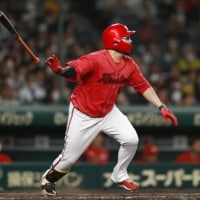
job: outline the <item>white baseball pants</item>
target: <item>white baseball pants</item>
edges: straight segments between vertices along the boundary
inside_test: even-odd
[[[106,116],[99,118],[93,118],[81,112],[77,109],[70,102],[68,120],[65,135],[65,139],[63,151],[60,154],[53,162],[51,167],[60,172],[66,173],[70,168],[77,160],[100,132],[103,132],[109,136],[115,139],[120,145],[118,153],[118,159],[117,163],[114,168],[112,173],[111,178],[113,182],[120,182],[129,178],[127,171],[128,166],[132,160],[136,152],[138,144],[138,136],[134,128],[125,115],[115,106],[113,108]]]

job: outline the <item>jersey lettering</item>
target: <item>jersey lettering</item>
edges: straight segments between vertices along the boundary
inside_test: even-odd
[[[121,84],[126,82],[127,80],[127,78],[122,75],[122,76],[118,78],[114,78],[113,79],[112,74],[108,73],[103,73],[102,78],[98,80],[99,83],[106,84]]]

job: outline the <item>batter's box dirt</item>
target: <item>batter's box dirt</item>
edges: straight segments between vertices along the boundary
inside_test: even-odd
[[[141,189],[135,192],[128,192],[120,189],[110,190],[94,190],[72,189],[57,189],[57,193],[58,193],[56,197],[41,197],[40,192],[39,190],[27,190],[19,191],[21,190],[13,191],[1,191],[0,194],[0,200],[43,200],[47,199],[58,200],[113,200],[111,199],[116,200],[116,199],[120,200],[124,199],[129,200],[133,199],[134,200],[200,200],[200,191],[198,190],[161,190],[157,189],[149,190]]]

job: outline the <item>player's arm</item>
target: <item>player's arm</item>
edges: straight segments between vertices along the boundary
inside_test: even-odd
[[[158,108],[163,104],[155,92],[154,90],[151,86],[143,92],[143,95],[147,100]]]
[[[168,121],[169,118],[175,126],[178,125],[178,121],[174,114],[167,108],[165,104],[162,103],[152,87],[150,87],[143,92],[143,96],[150,102],[157,107],[160,111],[164,121],[166,124]]]
[[[144,77],[136,63],[133,62],[134,69],[135,69],[131,77],[130,76],[129,85],[130,85],[136,89],[139,92],[151,103],[157,107],[160,111],[164,121],[166,124],[168,121],[168,119],[170,119],[174,125],[178,125],[178,121],[176,117],[174,115],[161,101],[155,92],[151,85]]]
[[[68,66],[62,67],[58,59],[55,55],[53,55],[49,57],[45,60],[45,62],[51,69],[54,73],[58,74],[67,78],[72,78],[76,76],[76,72],[74,68],[72,66]]]

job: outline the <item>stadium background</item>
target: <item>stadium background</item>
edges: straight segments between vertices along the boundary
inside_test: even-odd
[[[74,86],[51,72],[44,63],[45,59],[53,53],[58,55],[62,63],[94,50],[102,48],[101,37],[102,30],[111,23],[120,22],[137,31],[137,35],[133,37],[133,44],[134,48],[131,55],[141,68],[144,74],[151,83],[159,96],[177,115],[180,121],[180,126],[176,128],[164,125],[159,117],[159,113],[153,108],[139,95],[133,89],[124,88],[120,95],[117,103],[126,114],[132,119],[140,138],[140,143],[136,158],[140,155],[143,142],[149,140],[156,143],[159,147],[161,154],[160,158],[164,167],[171,162],[172,166],[174,159],[177,154],[188,149],[190,144],[190,140],[199,135],[200,71],[200,49],[199,45],[200,31],[199,27],[200,19],[200,2],[196,0],[115,0],[89,0],[85,1],[63,0],[37,0],[27,1],[1,0],[0,8],[9,18],[34,52],[40,57],[41,61],[38,65],[34,64],[30,58],[19,45],[14,37],[0,24],[0,27],[0,136],[2,151],[13,158],[15,168],[15,163],[46,162],[52,161],[62,148],[69,96]],[[111,161],[116,162],[118,145],[106,136],[104,145],[111,151]],[[54,120],[57,111],[62,114],[57,125]],[[30,112],[35,120],[27,122]]]

